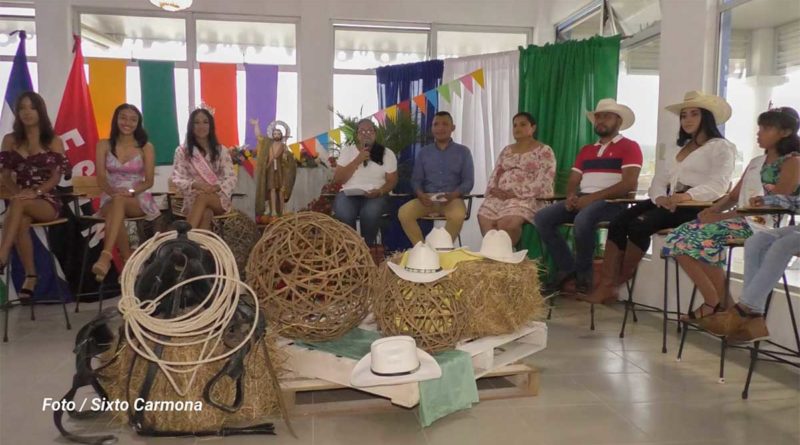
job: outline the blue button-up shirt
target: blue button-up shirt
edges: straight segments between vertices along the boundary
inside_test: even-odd
[[[457,191],[464,195],[468,194],[474,186],[474,173],[473,162],[470,150],[466,146],[456,143],[451,140],[443,151],[434,143],[424,146],[419,153],[415,162],[411,180],[414,191],[421,191],[425,193],[446,193]]]

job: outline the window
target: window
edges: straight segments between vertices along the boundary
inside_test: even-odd
[[[659,92],[659,73],[658,69],[659,59],[660,37],[657,35],[647,40],[621,49],[617,96],[619,101],[633,109],[636,115],[636,122],[631,128],[625,131],[625,135],[639,143],[643,154],[643,164],[639,179],[639,190],[646,190],[649,186],[655,172],[656,140],[658,117],[658,103],[652,99],[653,92]]]
[[[520,46],[526,47],[529,41],[530,31],[522,29],[515,31],[506,28],[502,31],[442,30],[436,31],[436,57],[441,59],[493,53],[515,50]]]
[[[429,59],[429,27],[396,27],[357,25],[334,25],[334,127],[341,125],[338,114],[348,117],[359,117],[369,115],[378,111],[377,85],[374,67],[422,61]]]
[[[196,62],[237,63],[237,91],[238,119],[240,143],[245,141],[247,119],[241,117],[246,115],[246,95],[244,63],[279,65],[277,118],[286,122],[292,129],[293,134],[299,134],[297,110],[298,100],[296,29],[295,23],[254,19],[226,20],[189,13],[144,13],[140,16],[107,14],[95,10],[79,13],[78,19],[84,43],[84,56],[124,59],[131,60],[127,69],[126,94],[128,102],[141,107],[140,74],[135,60],[159,60],[175,62],[175,88],[178,132],[182,140],[190,111],[201,103],[199,69]],[[197,36],[195,41],[186,40],[191,35]]]
[[[36,60],[37,48],[37,38],[34,18],[35,10],[31,7],[0,7],[0,86],[0,94],[5,95],[5,85],[8,80],[19,41],[19,35],[10,36],[10,32],[23,29],[26,33],[26,53],[28,61],[28,67],[31,77],[34,90],[38,90],[38,72]]]
[[[576,40],[585,39],[597,35],[612,35],[621,34],[625,36],[632,36],[660,22],[660,7],[659,0],[609,0],[607,4],[601,0],[594,0],[555,26],[557,41]],[[603,21],[604,14],[606,18],[605,25]]]
[[[733,109],[732,118],[725,124],[725,136],[737,146],[738,154],[735,176],[739,176],[751,158],[761,154],[762,150],[756,145],[757,118],[760,113],[767,110],[770,105],[799,107],[800,101],[800,57],[797,50],[800,46],[800,11],[795,0],[752,0],[742,4],[737,3],[735,7],[723,6],[720,19],[720,47],[719,94],[725,97]]]

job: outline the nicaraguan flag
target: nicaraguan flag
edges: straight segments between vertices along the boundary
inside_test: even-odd
[[[25,45],[26,39],[26,32],[21,30],[13,32],[19,35],[19,42],[8,81],[3,103],[2,110],[0,114],[0,135],[11,132],[14,120],[13,109],[14,104],[18,97],[24,92],[33,90],[31,78],[28,68]]]

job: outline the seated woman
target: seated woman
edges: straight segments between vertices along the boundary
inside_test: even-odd
[[[99,141],[96,148],[96,171],[98,184],[103,191],[100,213],[105,220],[105,231],[103,251],[92,269],[97,281],[102,281],[108,272],[111,262],[113,249],[116,244],[124,263],[130,257],[131,251],[127,232],[124,228],[124,219],[144,216],[149,220],[155,220],[160,214],[159,208],[149,191],[154,181],[155,156],[153,145],[148,142],[148,137],[142,125],[142,113],[132,104],[122,104],[115,109],[109,139]]]
[[[556,165],[555,156],[551,147],[543,144],[535,139],[536,123],[532,115],[526,112],[519,112],[513,118],[513,135],[516,141],[502,150],[490,179],[485,193],[486,197],[478,212],[478,219],[482,235],[493,229],[506,231],[512,239],[512,245],[516,245],[521,236],[523,222],[533,223],[533,218],[537,210],[548,205],[543,201],[537,201],[536,198],[553,194]]]
[[[769,338],[765,317],[765,311],[767,300],[775,285],[784,273],[792,258],[800,253],[800,226],[791,225],[783,227],[759,232],[748,238],[745,244],[745,259],[744,286],[740,301],[726,311],[703,318],[699,323],[702,328],[715,334],[727,337],[729,342],[752,342]],[[780,207],[796,213],[800,208],[800,196],[768,195],[769,196],[751,198],[751,207],[758,207],[763,205]]]
[[[380,224],[380,219],[387,206],[387,196],[394,188],[398,180],[396,156],[392,151],[376,142],[376,126],[370,119],[363,119],[358,122],[354,146],[348,146],[343,149],[337,161],[338,165],[334,174],[334,181],[342,185],[342,190],[336,195],[333,207],[334,217],[355,229],[357,220],[360,220],[361,234],[368,246],[375,246]]]
[[[207,230],[211,228],[211,217],[229,212],[232,207],[231,196],[236,185],[237,180],[229,153],[217,140],[213,115],[205,108],[198,108],[192,112],[189,118],[185,144],[177,148],[175,152],[171,181],[183,194],[183,206],[182,211],[191,227]]]
[[[728,239],[745,239],[751,237],[754,228],[759,229],[769,227],[761,221],[763,217],[738,217],[735,210],[729,210],[738,202],[739,206],[746,206],[753,196],[767,194],[796,195],[800,194],[800,150],[796,135],[799,120],[797,112],[789,107],[763,112],[758,119],[758,145],[765,150],[765,154],[752,159],[742,177],[733,190],[709,208],[699,213],[698,220],[683,224],[667,237],[662,255],[675,257],[681,267],[693,281],[704,298],[704,303],[696,310],[683,317],[684,321],[699,319],[719,312],[723,304],[730,306],[730,302],[722,302],[725,295],[725,277],[723,269],[727,260],[725,244]]]
[[[29,229],[32,223],[44,223],[57,219],[60,213],[61,203],[53,196],[52,191],[60,181],[63,175],[71,176],[71,167],[64,153],[64,143],[54,132],[42,97],[32,91],[20,94],[14,106],[13,132],[3,136],[0,154],[0,178],[3,188],[11,192],[12,197],[4,219],[0,244],[0,272],[6,268],[12,247],[16,247],[25,271],[26,278],[18,294],[21,301],[28,302],[33,295],[37,280],[34,258],[34,249]]]
[[[632,278],[638,264],[649,248],[652,235],[660,230],[676,227],[695,218],[701,209],[694,207],[678,207],[679,203],[690,200],[699,201],[715,201],[724,195],[728,190],[735,163],[736,147],[722,136],[717,127],[727,121],[731,115],[731,107],[722,97],[694,92],[687,92],[683,102],[667,107],[668,110],[679,115],[680,127],[675,154],[667,157],[666,162],[659,165],[648,192],[650,201],[639,203],[621,213],[610,222],[599,285],[591,294],[582,300],[595,304],[616,301],[619,286]]]

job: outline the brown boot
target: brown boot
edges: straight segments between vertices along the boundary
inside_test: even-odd
[[[616,301],[618,297],[618,287],[616,283],[623,257],[622,252],[615,243],[609,241],[606,243],[603,260],[601,276],[599,278],[599,283],[596,288],[590,295],[581,297],[580,300],[595,304],[599,304],[610,303]]]
[[[642,258],[644,257],[646,251],[643,251],[633,243],[628,242],[624,253],[619,275],[616,283],[620,285],[624,284],[631,279],[632,279]]]

